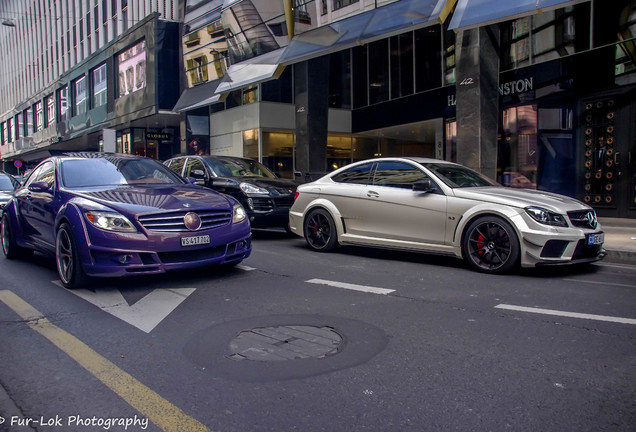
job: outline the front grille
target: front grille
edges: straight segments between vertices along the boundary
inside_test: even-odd
[[[254,210],[257,211],[270,211],[273,209],[273,205],[271,200],[269,197],[263,198],[254,197],[249,199],[253,200],[252,201],[252,205]]]
[[[274,198],[274,202],[277,207],[280,208],[289,208],[293,205],[294,199],[293,194],[292,196],[288,196],[276,198]]]
[[[144,215],[139,217],[139,221],[145,229],[151,231],[174,232],[189,232],[190,230],[185,226],[184,219],[185,215],[191,211],[178,211],[176,212],[170,212],[155,214]],[[204,211],[198,211],[194,212],[200,217],[202,222],[200,230],[210,229],[220,227],[231,223],[232,213],[228,210],[206,210]]]
[[[597,220],[595,212],[592,210],[585,210],[583,211],[576,211],[568,212],[568,216],[572,225],[579,228],[595,229],[597,225]]]

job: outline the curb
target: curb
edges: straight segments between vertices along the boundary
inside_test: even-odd
[[[602,262],[620,264],[636,265],[636,252],[632,251],[621,250],[615,249],[606,250],[606,257],[599,262]]]

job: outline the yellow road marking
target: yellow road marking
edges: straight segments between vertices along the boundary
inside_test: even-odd
[[[47,339],[72,358],[104,384],[165,432],[211,432],[207,427],[188,415],[155,392],[121,369],[75,337],[49,322],[40,312],[11,291],[5,290],[0,290],[0,300],[26,321],[29,326]]]

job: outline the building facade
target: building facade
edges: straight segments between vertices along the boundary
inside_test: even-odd
[[[150,6],[128,24],[115,26],[103,16],[122,18],[127,1],[48,1],[58,11],[78,6],[91,23],[90,44],[86,35],[81,49],[47,73],[50,79],[15,90],[15,79],[1,82],[13,90],[11,102],[1,110],[2,139],[1,156],[5,166],[15,160],[36,160],[45,151],[106,148],[164,159],[172,155],[199,152],[257,158],[283,177],[307,178],[357,160],[381,156],[425,156],[460,162],[477,169],[510,187],[531,188],[573,196],[594,206],[601,216],[636,217],[636,44],[636,2],[632,0],[516,1],[430,0],[184,0],[179,4],[163,2],[163,10],[149,9],[155,2],[133,2]],[[140,93],[128,91],[126,54],[134,57],[139,41],[145,41],[148,86]],[[49,98],[66,85],[70,117],[60,121],[61,105],[55,112],[56,120],[47,127]],[[77,82],[84,75],[87,82],[86,109],[74,94],[82,94]],[[102,106],[99,85],[105,63],[106,97]],[[106,33],[113,37],[101,46],[95,43]],[[1,27],[2,39],[16,29]],[[0,10],[0,18],[11,18],[7,11]],[[102,26],[94,32],[95,15]],[[14,34],[12,44],[21,44]]]

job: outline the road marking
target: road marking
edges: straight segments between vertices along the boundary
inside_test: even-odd
[[[193,288],[155,289],[133,305],[129,305],[119,290],[111,288],[109,289],[101,289],[97,292],[86,290],[67,290],[70,292],[124,321],[140,329],[148,334],[191,294],[197,289]]]
[[[235,268],[240,269],[246,271],[253,271],[258,269],[244,265],[240,264],[235,266],[237,267]]]
[[[608,286],[625,287],[630,288],[634,288],[634,285],[623,284],[615,283],[602,282],[598,281],[593,281],[574,279],[566,279],[562,279],[565,281],[581,283],[595,284],[599,285]]]
[[[496,308],[517,311],[541,314],[584,319],[619,323],[636,325],[636,319],[624,318],[607,316],[588,314],[569,312],[537,308],[500,304],[494,307]]]
[[[180,432],[184,431],[203,432],[211,432],[206,426],[189,416],[177,407],[99,354],[80,340],[51,323],[43,314],[12,292],[7,290],[0,290],[0,299],[17,314],[34,330],[39,333],[68,355],[94,376],[161,429],[166,432]]]
[[[331,281],[319,279],[312,279],[305,282],[315,284],[321,284],[341,288],[358,291],[383,295],[390,294],[396,290],[359,285],[340,282]]]

